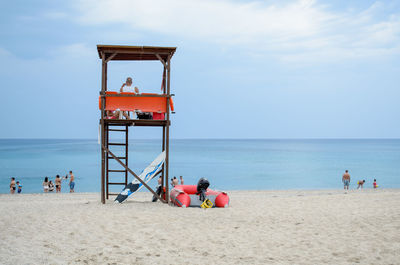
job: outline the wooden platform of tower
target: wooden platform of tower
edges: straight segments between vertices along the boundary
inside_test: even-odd
[[[112,45],[97,45],[98,52],[99,56],[102,61],[102,76],[99,107],[101,111],[100,125],[101,153],[101,202],[104,204],[109,197],[117,194],[109,192],[110,185],[120,185],[122,189],[128,182],[128,178],[129,174],[140,181],[143,185],[161,201],[165,203],[169,201],[168,179],[169,175],[169,128],[171,124],[170,119],[171,101],[170,84],[170,65],[171,59],[176,49],[175,47],[126,46]],[[166,158],[162,169],[159,173],[162,177],[162,182],[163,192],[160,196],[131,170],[128,166],[128,131],[131,126],[137,127],[144,126],[162,127],[162,142],[161,146],[162,150],[166,152]],[[147,94],[119,93],[107,91],[107,70],[108,62],[113,61],[148,61],[150,60],[156,60],[161,62],[163,67],[161,94]],[[106,111],[112,111],[117,109],[124,111],[134,111],[139,110],[145,112],[150,112],[163,114],[165,118],[156,120],[128,119],[108,119],[106,115]],[[123,142],[110,142],[110,132],[118,132],[123,134]],[[116,156],[112,150],[113,146],[122,146],[124,149],[124,155]],[[109,173],[121,174],[121,180],[117,182],[109,182]],[[117,168],[109,168],[111,159],[115,161],[122,167]]]

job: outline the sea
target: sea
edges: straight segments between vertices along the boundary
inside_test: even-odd
[[[341,176],[348,169],[352,179],[350,188],[356,188],[358,180],[366,180],[364,188],[372,188],[372,183],[375,177],[380,188],[400,188],[400,139],[259,139],[255,140],[241,139],[175,139],[170,141],[170,178],[183,176],[185,184],[196,184],[199,179],[203,177],[209,180],[212,188],[222,190],[287,190],[342,189]],[[47,175],[53,182],[56,175],[64,176],[72,169],[76,179],[75,192],[100,192],[101,174],[101,163],[100,146],[97,140],[39,139],[0,139],[0,193],[9,193],[10,178],[15,177],[22,185],[22,193],[43,193],[42,182]],[[132,140],[129,145],[128,158],[128,165],[138,175],[146,166],[152,162],[161,151],[161,140]],[[110,173],[110,181],[123,182],[125,177],[123,173]],[[117,155],[124,155],[124,148],[116,146],[110,149]],[[121,165],[110,161],[110,169],[122,169]],[[69,192],[68,181],[63,181],[62,192]],[[121,191],[123,186],[115,186],[110,191]],[[150,181],[150,186],[156,186],[156,179]],[[134,178],[129,175],[128,178],[130,182]]]

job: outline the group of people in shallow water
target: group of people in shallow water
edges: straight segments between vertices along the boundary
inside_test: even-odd
[[[75,182],[75,177],[72,171],[69,171],[69,177],[68,175],[68,174],[64,177],[61,178],[59,175],[56,175],[54,182],[54,183],[47,177],[46,176],[42,184],[44,192],[46,193],[51,192],[53,192],[55,187],[57,193],[61,192],[61,188],[62,180],[66,180],[69,178],[69,181],[70,193],[72,193],[74,192]]]
[[[53,192],[55,187],[57,193],[61,191],[61,186],[62,180],[65,180],[69,178],[69,185],[71,194],[74,192],[75,182],[75,177],[72,171],[69,171],[69,176],[68,178],[68,174],[62,178],[58,175],[55,177],[54,183],[46,176],[42,184],[44,193]],[[22,192],[22,186],[19,180],[17,182],[13,176],[10,183],[10,194],[14,194],[16,190],[18,194]],[[349,187],[351,179],[350,175],[348,170],[346,170],[342,177],[342,181],[344,185],[344,190],[349,190]],[[366,180],[358,180],[357,183],[357,189],[363,189],[363,185],[365,184]],[[174,176],[171,180],[172,188],[179,184],[179,180]],[[375,178],[371,186],[375,189],[378,188],[377,180]],[[162,181],[161,176],[158,180],[158,187],[161,187],[161,183]],[[180,184],[183,185],[184,181],[182,176],[180,176]]]
[[[60,177],[58,174],[55,178],[54,183],[46,176],[42,184],[44,193],[53,192],[54,190],[55,189],[57,193],[61,192],[61,188],[62,180],[66,180],[69,178],[69,182],[70,192],[72,193],[74,192],[75,184],[75,177],[72,171],[69,171],[69,175],[68,177],[68,173],[65,177]],[[22,186],[20,182],[21,181],[16,181],[14,177],[11,178],[10,187],[10,194],[14,194],[17,189],[18,194],[22,192]]]
[[[342,181],[344,185],[344,189],[347,190],[349,190],[349,187],[351,178],[348,170],[345,170],[345,172],[342,177]],[[357,181],[357,189],[363,189],[363,185],[364,185],[366,181],[364,180],[361,180]],[[372,186],[374,189],[378,188],[377,181],[378,180],[374,179]]]
[[[10,184],[10,193],[13,194],[14,194],[17,189],[17,193],[21,193],[22,191],[22,183],[21,185],[20,181],[16,181],[14,176],[13,178],[12,176]]]

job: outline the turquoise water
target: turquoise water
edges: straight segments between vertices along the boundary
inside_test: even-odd
[[[345,169],[349,169],[352,179],[351,187],[356,187],[356,180],[365,179],[367,188],[372,186],[373,178],[377,178],[379,186],[383,188],[400,188],[400,139],[394,140],[171,140],[170,177],[184,175],[185,184],[195,184],[201,176],[209,179],[213,188],[229,190],[280,189],[342,189],[341,176]],[[42,192],[41,183],[46,175],[53,180],[56,174],[65,175],[71,169],[76,177],[76,192],[100,192],[100,148],[96,140],[0,140],[0,193],[8,193],[10,177],[15,177],[23,184],[23,193],[35,193]],[[159,140],[135,140],[130,142],[129,165],[137,174],[156,157],[162,148]],[[118,182],[124,178],[115,174],[111,179]],[[67,182],[63,182],[63,192],[68,192]],[[123,149],[113,148],[117,155]],[[120,165],[114,164],[110,168],[119,169]],[[157,185],[153,179],[152,186]],[[117,187],[116,192],[123,187]]]

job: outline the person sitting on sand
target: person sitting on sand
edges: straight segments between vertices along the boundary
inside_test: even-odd
[[[54,190],[54,185],[52,181],[50,179],[49,184],[49,192],[53,192]]]
[[[157,193],[160,197],[161,196],[162,186],[162,177],[161,175],[158,179],[158,184],[156,188],[156,195]],[[153,194],[152,202],[155,202],[159,199],[154,195]]]
[[[365,180],[360,180],[356,183],[358,184],[357,190],[358,189],[361,187],[362,190],[363,186],[364,182],[365,184]]]
[[[15,178],[13,177],[11,178],[10,187],[10,194],[14,194],[16,189],[16,185]]]
[[[74,191],[75,182],[74,181],[74,173],[73,175],[72,171],[69,172],[70,176],[70,180],[69,184],[70,188],[70,193],[73,193]]]
[[[45,194],[46,193],[49,191],[49,182],[48,177],[45,177],[45,178],[42,184]]]
[[[376,179],[374,179],[373,186],[374,189],[378,188],[377,182]]]
[[[350,179],[350,173],[349,175],[348,170],[345,170],[345,172],[342,177],[342,181],[344,185],[344,189],[348,189],[347,190],[349,189]]]
[[[18,180],[16,183],[17,188],[17,192],[20,193],[22,192],[22,186]]]
[[[56,175],[55,181],[56,193],[61,192],[61,179],[59,175]]]

